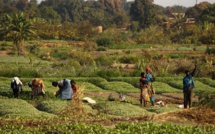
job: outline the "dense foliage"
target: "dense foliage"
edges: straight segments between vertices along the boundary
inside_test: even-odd
[[[88,1],[81,0],[64,0],[60,1],[56,0],[46,0],[39,3],[35,0],[28,1],[26,0],[15,0],[7,1],[1,0],[0,16],[8,15],[12,17],[12,14],[22,12],[27,20],[31,22],[32,26],[38,28],[37,37],[28,35],[28,37],[22,37],[22,39],[47,39],[45,40],[56,39],[64,40],[95,41],[99,46],[102,42],[120,45],[125,43],[130,44],[138,44],[142,43],[157,44],[167,44],[171,43],[190,44],[214,44],[213,40],[214,33],[209,31],[214,31],[214,23],[213,19],[214,13],[214,4],[204,2],[189,8],[179,6],[167,7],[166,8],[156,5],[150,0],[136,0],[133,2],[110,0],[102,0],[96,1],[92,0]],[[115,36],[115,39],[107,37],[107,35],[102,37],[98,33],[109,29],[113,28],[115,32],[123,33],[122,36]],[[0,40],[12,40],[9,38],[1,35]],[[0,28],[6,29],[5,25],[0,24]],[[96,26],[102,26],[101,30]],[[27,32],[23,32],[25,36]],[[147,36],[151,35],[151,37]]]

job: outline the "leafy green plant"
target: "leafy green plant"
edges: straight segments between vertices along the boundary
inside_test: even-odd
[[[209,78],[198,78],[196,79],[203,83],[210,86],[215,88],[215,84],[214,80],[213,80]]]
[[[203,106],[215,109],[215,90],[204,90],[206,91],[201,91],[196,93],[197,97],[198,96],[200,103],[200,105],[204,105]]]
[[[107,114],[118,116],[129,116],[142,115],[144,113],[151,113],[149,112],[148,112],[140,107],[132,105],[132,104],[120,102],[115,101],[109,102],[111,101],[105,101],[107,102],[102,102],[97,104],[94,106],[92,107],[94,108],[99,110],[99,111],[104,113]]]
[[[197,46],[193,49],[196,51],[206,51],[207,49],[207,47],[205,46]]]
[[[110,46],[113,42],[113,40],[109,37],[102,37],[98,39],[97,38],[96,42],[98,46],[102,46],[106,47]]]
[[[182,89],[179,89],[172,87],[169,85],[165,83],[159,82],[153,82],[153,86],[156,93],[181,93],[182,91]]]
[[[172,58],[186,58],[186,55],[184,54],[170,54],[168,55],[167,56],[167,57]]]
[[[126,93],[137,92],[139,92],[139,89],[134,87],[134,86],[125,82],[111,81],[113,82],[105,82],[101,83],[100,87],[106,90],[111,91]]]
[[[62,100],[46,100],[48,101],[44,101],[39,104],[36,108],[41,111],[43,111],[49,113],[58,115],[62,110],[66,108],[67,104],[67,102]]]
[[[119,70],[115,70],[114,69],[110,70],[99,70],[97,73],[98,76],[101,77],[105,78],[112,77],[117,77],[121,76],[121,72]]]
[[[0,95],[0,102],[1,100],[0,107],[0,116],[4,116],[21,117],[37,118],[50,117],[54,117],[54,115],[52,114],[50,114],[39,111],[34,107],[25,101],[20,99],[13,99],[2,97]]]
[[[85,87],[85,92],[101,92],[102,90],[102,92],[106,90],[101,89],[103,88],[98,87],[95,85],[91,83],[87,82],[77,82],[76,84],[79,86],[84,85]]]
[[[66,52],[51,52],[51,55],[50,56],[55,58],[62,59],[67,59],[68,55],[68,53]]]

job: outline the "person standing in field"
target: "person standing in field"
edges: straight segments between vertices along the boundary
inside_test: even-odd
[[[148,92],[150,99],[150,103],[151,101],[152,106],[154,106],[154,96],[155,92],[153,87],[152,84],[155,80],[155,78],[153,74],[152,75],[152,71],[148,66],[146,69],[146,75],[145,73],[146,80],[148,83]]]
[[[21,94],[23,90],[22,87],[23,83],[21,81],[18,77],[14,77],[13,79],[12,77],[11,84],[11,89],[13,90],[13,94],[14,98],[18,98],[20,92]]]
[[[141,77],[139,81],[140,89],[140,101],[141,107],[143,104],[145,108],[147,103],[148,88],[148,83],[146,79],[145,74],[143,71],[141,74]]]
[[[60,98],[66,100],[71,100],[72,98],[73,90],[71,84],[71,80],[67,79],[62,80],[53,82],[52,83],[53,86],[56,87],[57,87],[58,85],[59,89],[56,93],[55,96],[61,95],[60,96]]]
[[[193,79],[194,76],[196,71],[197,65],[195,65],[195,67],[193,71],[192,72],[191,74],[188,70],[185,70],[185,74],[187,75],[183,78],[183,86],[184,102],[184,107],[185,109],[189,106],[190,109],[192,107],[192,103],[193,89],[195,87]]]
[[[31,99],[35,98],[33,97],[35,96],[42,95],[44,99],[45,95],[45,87],[43,82],[42,79],[38,78],[34,78],[31,82],[28,83],[28,86],[31,87],[32,91],[31,95]]]

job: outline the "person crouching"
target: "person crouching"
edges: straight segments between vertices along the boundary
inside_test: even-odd
[[[42,79],[38,78],[34,78],[31,82],[28,83],[28,86],[31,87],[32,90],[31,95],[31,99],[35,98],[33,97],[35,96],[42,95],[44,99],[45,95],[45,87],[43,82]]]

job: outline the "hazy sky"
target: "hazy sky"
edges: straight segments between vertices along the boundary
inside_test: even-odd
[[[188,7],[194,6],[196,4],[196,0],[154,0],[154,3],[160,5],[164,7],[169,6],[178,5]],[[202,2],[206,1],[210,3],[215,3],[215,0],[197,0],[197,4]],[[40,2],[43,0],[38,0],[36,1]],[[126,0],[129,1],[135,1],[133,0]]]
[[[194,6],[196,4],[196,0],[154,0],[154,3],[160,5],[164,7],[169,6],[178,5],[188,7]],[[202,2],[206,1],[210,3],[215,3],[215,0],[197,0],[197,4],[201,3]]]

